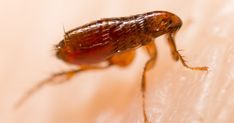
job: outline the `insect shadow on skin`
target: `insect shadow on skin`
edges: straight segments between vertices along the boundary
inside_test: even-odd
[[[179,52],[176,47],[174,39],[177,32],[182,25],[182,21],[179,17],[172,13],[164,11],[155,11],[126,17],[113,18],[109,18],[98,20],[93,22],[73,29],[65,33],[64,38],[56,47],[56,56],[65,62],[79,66],[77,69],[53,74],[48,78],[34,86],[29,91],[25,93],[15,106],[18,107],[33,94],[44,86],[51,84],[56,84],[66,82],[78,73],[90,70],[94,70],[107,69],[107,68],[115,65],[121,67],[126,67],[131,64],[135,57],[137,48],[141,47],[145,48],[149,56],[149,58],[145,64],[142,75],[141,86],[142,97],[143,115],[145,123],[149,122],[147,116],[145,108],[146,75],[147,71],[149,71],[155,64],[157,57],[157,49],[155,44],[154,39],[162,35],[166,34],[168,43],[171,51],[172,58],[176,61],[180,61],[184,67],[192,70],[196,70],[207,71],[209,67],[192,67],[187,64],[183,57]],[[105,66],[98,64],[106,61],[107,64]]]

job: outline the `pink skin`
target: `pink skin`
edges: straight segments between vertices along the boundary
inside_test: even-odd
[[[17,1],[5,3],[1,3],[0,6],[4,11],[0,11],[3,16],[1,22],[1,29],[0,68],[0,123],[17,123],[21,122],[26,123],[64,123],[64,121],[71,123],[106,123],[111,122],[120,123],[127,122],[129,123],[142,122],[140,87],[140,77],[144,62],[148,59],[143,50],[139,53],[136,60],[133,65],[126,69],[120,69],[116,67],[107,70],[99,71],[92,71],[81,74],[74,78],[68,83],[55,86],[50,86],[42,90],[25,103],[23,107],[16,111],[12,111],[12,106],[22,94],[34,84],[53,73],[67,68],[67,64],[61,62],[55,58],[52,49],[53,44],[57,44],[57,41],[63,37],[62,27],[63,23],[67,29],[80,25],[97,18],[128,15],[157,9],[171,11],[179,15],[182,19],[184,23],[176,38],[176,42],[179,49],[183,49],[182,53],[191,65],[208,65],[210,68],[209,72],[202,72],[192,71],[185,68],[179,63],[175,63],[172,59],[164,38],[160,38],[156,41],[159,55],[156,66],[147,75],[148,83],[147,90],[147,110],[151,123],[166,123],[170,122],[183,123],[234,123],[234,109],[233,105],[234,91],[233,69],[234,63],[233,57],[234,51],[234,45],[233,41],[234,27],[233,7],[234,3],[232,0],[216,1],[211,0],[205,1],[169,1],[134,1],[134,8],[131,1],[120,1],[112,3],[105,0],[101,0],[96,3],[92,1],[65,1],[61,2],[55,1],[36,1],[25,4],[25,2]]]

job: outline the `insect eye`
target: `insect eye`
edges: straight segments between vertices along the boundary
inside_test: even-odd
[[[174,23],[173,22],[170,18],[169,23],[170,24]]]

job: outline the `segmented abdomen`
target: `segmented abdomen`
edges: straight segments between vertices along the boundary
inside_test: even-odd
[[[143,38],[137,38],[143,33],[144,25],[143,21],[139,19],[136,19],[136,17],[132,17],[128,18],[121,18],[103,19],[83,26],[70,31],[66,33],[67,40],[71,43],[75,50],[75,51],[72,57],[75,57],[74,62],[78,64],[89,64],[96,63],[100,61],[102,61],[110,57],[116,53],[122,51],[135,47],[141,44],[141,42],[142,41],[138,40]]]

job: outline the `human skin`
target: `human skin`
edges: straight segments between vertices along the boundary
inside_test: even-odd
[[[160,37],[155,40],[157,47],[159,56],[155,66],[147,75],[146,111],[150,122],[155,123],[230,123],[234,122],[234,74],[234,45],[233,41],[234,33],[233,27],[234,17],[234,2],[230,0],[215,1],[211,0],[194,0],[188,1],[184,0],[168,1],[163,0],[159,1],[142,1],[138,0],[120,1],[110,1],[106,0],[94,1],[89,0],[83,1],[25,1],[20,0],[16,1],[1,2],[0,7],[1,18],[0,65],[0,123],[16,123],[20,122],[27,123],[91,123],[143,123],[141,91],[140,93],[140,87],[141,75],[144,64],[148,58],[144,50],[139,48],[137,57],[133,64],[127,68],[122,68],[114,67],[104,70],[89,71],[78,75],[65,83],[50,85],[42,89],[25,102],[19,109],[13,111],[13,106],[20,97],[32,86],[49,76],[53,73],[71,69],[76,67],[65,63],[55,57],[54,45],[58,43],[63,37],[63,26],[68,30],[86,23],[100,18],[125,16],[158,10],[164,10],[172,12],[179,16],[184,22],[176,37],[176,42],[178,49],[183,49],[182,53],[185,57],[190,65],[195,66],[209,66],[209,72],[199,71],[192,71],[182,66],[180,62],[174,62],[169,51],[169,47],[164,36]]]

